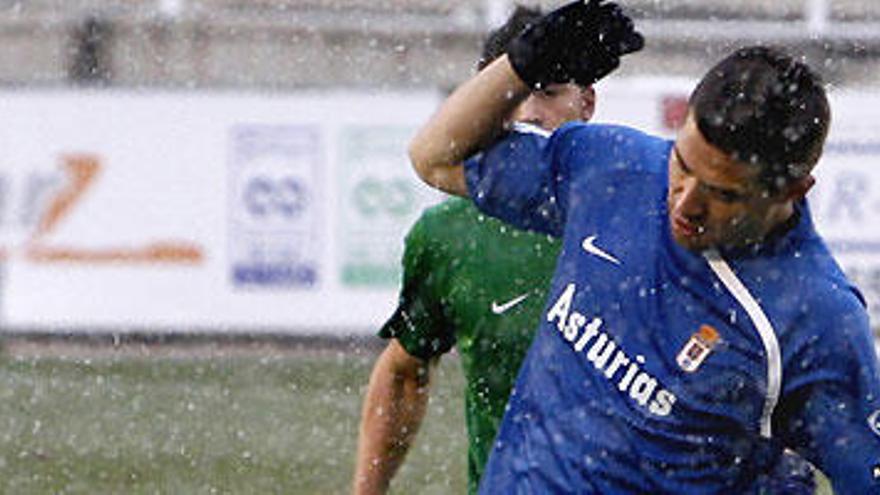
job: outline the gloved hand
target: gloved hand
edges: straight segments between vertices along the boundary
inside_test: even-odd
[[[640,50],[644,44],[644,38],[635,29],[632,21],[616,3],[599,0],[579,0],[568,4],[548,14],[526,29],[509,44],[507,54],[514,70],[521,80],[534,89],[544,87],[550,84],[575,82],[582,85],[590,85],[608,74],[618,67],[622,55]]]

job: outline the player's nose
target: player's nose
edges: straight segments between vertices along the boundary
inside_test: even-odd
[[[673,208],[675,213],[691,221],[701,219],[705,215],[706,207],[705,202],[700,190],[698,181],[693,177],[686,177],[681,180],[675,189],[674,203]]]

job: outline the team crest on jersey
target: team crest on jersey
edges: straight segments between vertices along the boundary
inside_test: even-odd
[[[720,340],[719,332],[713,327],[704,323],[696,333],[694,333],[678,354],[676,360],[681,369],[687,372],[692,372],[696,371],[709,355]]]

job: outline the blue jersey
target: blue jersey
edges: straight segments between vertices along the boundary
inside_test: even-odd
[[[880,493],[880,392],[875,353],[862,297],[842,273],[814,229],[806,202],[798,203],[795,220],[785,234],[739,252],[689,252],[671,238],[667,205],[667,165],[672,143],[625,127],[571,124],[550,136],[515,132],[465,164],[469,190],[479,208],[514,225],[562,237],[562,247],[540,327],[522,367],[482,482],[481,493],[721,494],[765,492],[768,473],[778,464],[783,448],[791,448],[826,472],[838,493]]]

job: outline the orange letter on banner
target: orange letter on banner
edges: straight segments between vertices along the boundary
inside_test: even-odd
[[[184,242],[158,241],[137,247],[84,248],[49,246],[43,244],[40,239],[53,230],[74,208],[94,182],[102,167],[99,157],[90,154],[64,155],[62,164],[69,178],[69,184],[53,198],[40,220],[32,237],[27,253],[28,259],[35,262],[49,263],[56,262],[90,263],[178,263],[193,264],[200,263],[204,258],[203,250],[200,246]]]
[[[101,167],[98,156],[84,154],[82,155],[68,155],[63,157],[63,165],[70,179],[69,185],[55,197],[40,220],[33,237],[38,238],[51,231],[72,209],[93,182]]]

